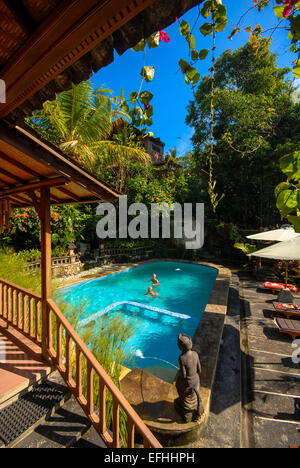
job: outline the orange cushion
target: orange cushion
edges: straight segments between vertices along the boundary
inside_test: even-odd
[[[284,289],[284,285],[280,283],[266,282],[264,284],[265,289],[266,288],[277,290],[281,290]]]
[[[297,305],[292,303],[281,303],[277,304],[276,308],[279,309],[287,309],[296,310],[300,310],[300,306]]]
[[[286,285],[282,283],[269,282],[265,282],[264,285],[265,288],[268,288],[274,290],[281,290],[285,288],[286,286],[291,292],[295,292],[295,294],[298,290],[296,286],[289,284]]]

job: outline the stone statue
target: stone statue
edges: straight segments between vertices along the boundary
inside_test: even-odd
[[[198,420],[203,412],[203,406],[200,395],[200,383],[201,367],[198,353],[192,350],[192,340],[186,334],[180,334],[178,337],[178,346],[182,353],[179,358],[180,369],[179,370],[176,377],[176,386],[179,397],[175,402],[175,408],[183,417],[186,423],[187,422]]]

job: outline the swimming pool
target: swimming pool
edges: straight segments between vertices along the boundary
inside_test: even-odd
[[[153,262],[59,290],[58,296],[78,308],[84,299],[88,303],[80,326],[84,325],[106,313],[110,318],[121,311],[124,321],[137,320],[138,333],[131,337],[126,344],[126,348],[131,356],[129,367],[137,366],[167,381],[172,381],[177,371],[178,359],[180,352],[177,346],[177,337],[178,333],[184,333],[192,337],[198,326],[218,274],[218,270],[208,266],[179,262]],[[154,272],[157,276],[161,286],[153,289],[161,296],[153,298],[144,295],[151,284],[151,279]]]

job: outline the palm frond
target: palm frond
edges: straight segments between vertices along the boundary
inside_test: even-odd
[[[138,161],[146,163],[150,163],[151,159],[150,155],[143,150],[138,148],[130,147],[123,145],[110,141],[99,141],[94,143],[93,148],[94,152],[107,161],[111,161],[112,164],[125,164],[132,161]]]

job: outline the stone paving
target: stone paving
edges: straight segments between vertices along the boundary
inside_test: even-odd
[[[241,340],[242,362],[242,429],[241,446],[259,448],[288,448],[290,444],[300,445],[300,433],[296,431],[300,421],[300,364],[293,363],[292,354],[295,349],[291,346],[293,342],[291,336],[280,333],[274,322],[274,317],[282,315],[276,313],[273,304],[278,296],[266,291],[253,279],[244,277],[240,281],[241,311]],[[295,294],[294,298],[296,303],[300,303],[300,296]]]
[[[240,346],[240,310],[239,287],[239,278],[233,273],[230,285],[228,303],[228,309],[225,322],[218,362],[211,399],[210,413],[208,420],[201,437],[198,441],[186,446],[188,448],[240,448],[240,431],[241,395],[241,372],[240,365],[241,361]]]

